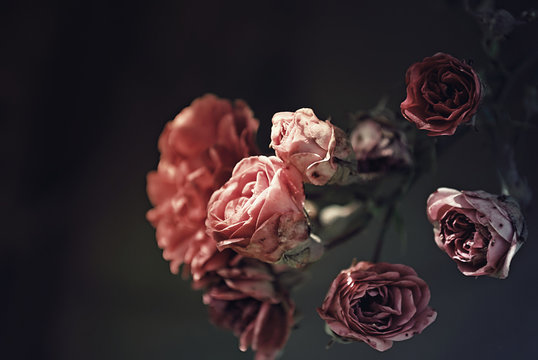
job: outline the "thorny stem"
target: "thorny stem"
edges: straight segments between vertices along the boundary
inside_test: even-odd
[[[383,219],[379,233],[377,239],[376,244],[372,258],[372,263],[377,263],[379,259],[382,250],[384,239],[385,234],[390,224],[395,208],[395,201],[388,206]]]

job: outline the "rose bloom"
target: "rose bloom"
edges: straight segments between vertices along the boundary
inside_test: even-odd
[[[412,160],[404,133],[389,124],[389,120],[384,116],[371,116],[368,114],[358,117],[358,122],[350,136],[351,145],[353,149],[357,163],[357,168],[359,175],[373,177],[387,172],[391,170],[408,168],[411,164]]]
[[[408,266],[399,264],[360,262],[350,268],[341,272],[333,281],[322,306],[318,309],[318,313],[337,340],[342,342],[357,341],[365,342],[376,350],[384,351],[392,347],[393,341],[406,340],[421,332],[436,319],[437,313],[428,305],[430,298],[430,292],[426,283],[418,277],[415,271]]]
[[[282,261],[295,266],[301,266],[320,257],[324,248],[309,236],[308,222],[303,210],[305,197],[300,173],[294,167],[286,167],[284,163],[276,157],[255,156],[244,159],[237,164],[229,181],[220,189],[214,192],[208,205],[208,215],[206,223],[208,233],[216,240],[219,251],[229,247],[242,255],[271,263]]]
[[[419,129],[429,131],[428,136],[453,135],[458,125],[469,122],[477,110],[481,97],[481,84],[478,76],[469,65],[447,54],[438,53],[410,66],[406,73],[407,97],[401,104],[401,112],[405,118],[416,125]]]
[[[218,270],[217,274],[222,278],[220,282],[210,287],[203,297],[203,301],[209,308],[209,314],[212,322],[217,326],[231,330],[239,339],[239,347],[241,351],[246,351],[250,346],[256,352],[256,360],[268,360],[276,358],[287,341],[294,322],[293,316],[295,307],[286,290],[279,286],[278,280],[270,265],[254,259],[244,258],[238,256],[226,267]]]
[[[147,194],[154,208],[148,211],[147,219],[156,229],[156,235],[158,246],[163,249],[163,257],[170,262],[170,268],[173,273],[178,273],[180,265],[184,263],[188,265],[208,240],[212,241],[205,233],[205,220],[207,212],[207,204],[212,193],[228,180],[235,164],[243,158],[258,152],[254,142],[254,138],[258,124],[251,111],[243,101],[238,100],[233,103],[209,94],[193,101],[191,105],[180,112],[173,121],[167,123],[159,139],[159,148],[161,156],[157,171],[150,172],[147,177]]]
[[[329,183],[338,170],[338,164],[336,159],[345,159],[350,155],[351,151],[346,134],[328,121],[320,121],[311,109],[303,108],[294,112],[280,112],[275,114],[272,119],[271,142],[270,146],[275,150],[276,155],[286,163],[290,163],[299,170],[303,177],[303,181],[317,185],[324,185]]]
[[[524,219],[517,202],[510,197],[493,195],[483,191],[459,191],[447,188],[440,188],[429,196],[427,203],[427,213],[429,221],[434,225],[434,235],[437,245],[451,257],[457,264],[458,268],[464,275],[471,276],[487,275],[500,278],[508,277],[510,263],[513,257],[527,237],[527,231]]]

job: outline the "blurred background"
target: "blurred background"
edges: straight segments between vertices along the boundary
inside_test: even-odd
[[[458,1],[303,2],[133,1],[75,1],[19,2],[2,5],[0,28],[0,102],[2,165],[2,195],[1,282],[0,357],[9,359],[252,359],[252,352],[240,353],[235,336],[210,324],[199,292],[191,291],[189,282],[171,274],[156,244],[154,230],[144,218],[150,204],[145,194],[146,174],[158,164],[157,139],[165,123],[197,97],[209,91],[227,99],[245,98],[261,123],[257,141],[262,149],[267,149],[272,114],[310,106],[322,120],[330,116],[336,124],[345,124],[350,112],[372,108],[386,94],[394,110],[405,97],[404,77],[407,66],[439,51],[473,61],[476,68],[487,61],[480,45],[481,29]],[[529,238],[515,258],[508,279],[470,278],[461,275],[452,261],[434,244],[432,229],[425,216],[425,200],[439,186],[498,193],[500,189],[487,135],[470,130],[439,158],[435,171],[424,175],[408,194],[401,208],[407,231],[407,242],[403,244],[395,232],[389,230],[380,260],[410,265],[429,283],[432,294],[431,304],[438,312],[437,321],[411,340],[397,343],[387,353],[379,353],[364,344],[325,346],[329,340],[316,313],[334,276],[353,259],[371,258],[378,220],[364,233],[330,253],[310,268],[311,278],[293,296],[304,318],[287,343],[282,359],[473,359],[538,358],[538,272],[534,255],[538,254],[538,205],[534,199],[527,215]],[[517,27],[501,48],[510,69],[537,50],[538,23]],[[525,130],[516,147],[518,166],[538,198],[536,127]],[[523,85],[538,82],[537,65],[517,83],[509,104],[520,114]],[[516,14],[538,5],[535,1],[498,1],[498,5]]]

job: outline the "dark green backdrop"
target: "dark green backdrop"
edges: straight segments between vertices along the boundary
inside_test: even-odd
[[[395,109],[404,98],[404,71],[412,63],[441,50],[465,59],[473,58],[476,67],[486,62],[480,47],[480,29],[463,10],[459,1],[391,1],[334,3],[253,1],[240,4],[222,1],[84,2],[75,0],[34,3],[18,1],[1,10],[0,74],[2,173],[2,224],[1,253],[2,309],[0,351],[12,359],[251,359],[253,353],[241,354],[237,349],[237,340],[230,333],[216,329],[208,321],[200,292],[190,291],[188,282],[170,274],[144,215],[150,206],[145,194],[145,175],[158,163],[157,139],[164,124],[196,97],[209,91],[227,98],[244,98],[250,105],[261,123],[258,141],[262,149],[268,148],[271,114],[311,106],[320,118],[331,117],[337,124],[345,122],[348,112],[371,108],[385,94]],[[316,312],[333,277],[354,258],[370,259],[377,228],[373,227],[312,266],[311,278],[294,296],[304,318],[286,346],[283,359],[538,359],[537,201],[533,201],[528,219],[530,238],[515,258],[508,280],[467,278],[459,273],[451,260],[436,247],[424,209],[427,195],[439,186],[500,191],[485,134],[470,132],[438,160],[437,172],[423,177],[409,193],[402,207],[409,238],[404,247],[395,233],[389,230],[381,260],[412,265],[431,287],[432,303],[439,317],[425,332],[409,341],[397,343],[387,353],[378,353],[364,344],[338,345],[326,352],[327,337]],[[518,164],[538,196],[536,127],[526,132],[516,148]],[[504,49],[512,66],[537,48],[538,26],[537,22],[515,30]],[[518,12],[532,5],[533,1],[505,1],[500,4]],[[517,114],[521,94],[516,92],[510,101]],[[537,81],[536,67],[525,81]]]

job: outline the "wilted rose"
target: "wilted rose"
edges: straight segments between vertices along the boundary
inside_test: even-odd
[[[343,342],[356,341],[361,341],[380,351],[384,351],[392,347],[393,341],[399,341],[409,339],[414,335],[420,333],[435,320],[437,313],[428,305],[430,298],[430,292],[426,283],[418,277],[415,271],[408,266],[399,264],[360,262],[350,268],[342,271],[333,282],[322,305],[318,310],[319,315],[325,322],[331,334],[338,340]]]
[[[276,155],[286,163],[291,164],[299,170],[302,175],[304,182],[311,183],[315,185],[324,185],[330,182],[338,181],[340,179],[332,179],[339,169],[337,159],[344,160],[350,155],[351,151],[346,134],[328,121],[320,121],[311,109],[303,108],[294,112],[280,112],[275,114],[272,119],[271,142],[270,146],[275,150]]]
[[[389,120],[383,116],[371,116],[367,113],[357,118],[358,123],[353,130],[350,136],[351,145],[353,149],[357,163],[357,168],[359,175],[370,177],[382,174],[391,170],[408,168],[412,162],[411,156],[405,135],[402,131],[389,124]]]
[[[453,135],[459,124],[469,122],[477,110],[481,97],[481,84],[478,76],[472,68],[467,64],[447,54],[438,53],[410,66],[406,73],[407,97],[401,104],[401,112],[405,118],[416,125],[419,129],[429,131],[428,136]]]
[[[511,260],[526,238],[527,234],[526,224],[517,202],[510,197],[493,195],[483,191],[459,191],[447,188],[440,188],[429,196],[427,203],[427,217],[434,226],[434,234],[437,245],[451,257],[457,264],[458,268],[464,275],[471,276],[487,275],[504,279],[508,276]]]
[[[229,247],[242,255],[273,263],[281,261],[297,267],[318,259],[322,254],[323,246],[309,235],[308,222],[303,210],[305,197],[300,173],[292,166],[287,167],[281,160],[275,157],[256,156],[244,159],[237,164],[229,181],[220,189],[214,192],[208,205],[208,214],[206,224],[209,233],[215,240],[219,251]]]
[[[293,316],[295,307],[286,290],[280,287],[277,276],[270,265],[254,259],[244,258],[237,256],[229,265],[216,271],[221,278],[220,282],[210,287],[203,297],[203,301],[209,308],[209,313],[211,320],[215,325],[231,330],[239,339],[239,350],[246,351],[250,346],[256,352],[256,360],[270,360],[275,358],[284,346],[288,338],[294,322]]]
[[[184,263],[188,265],[198,251],[208,240],[205,229],[205,220],[207,212],[207,204],[213,191],[219,188],[228,179],[235,164],[244,157],[257,153],[257,149],[254,143],[254,136],[258,126],[257,120],[252,117],[252,112],[244,102],[238,100],[233,104],[226,100],[220,99],[213,95],[206,95],[193,101],[191,105],[180,112],[173,121],[167,123],[159,139],[159,146],[161,157],[157,170],[149,173],[147,179],[147,194],[154,208],[148,211],[147,218],[156,229],[156,236],[159,247],[163,249],[163,257],[170,262],[170,268],[173,273],[177,273],[180,265]]]

